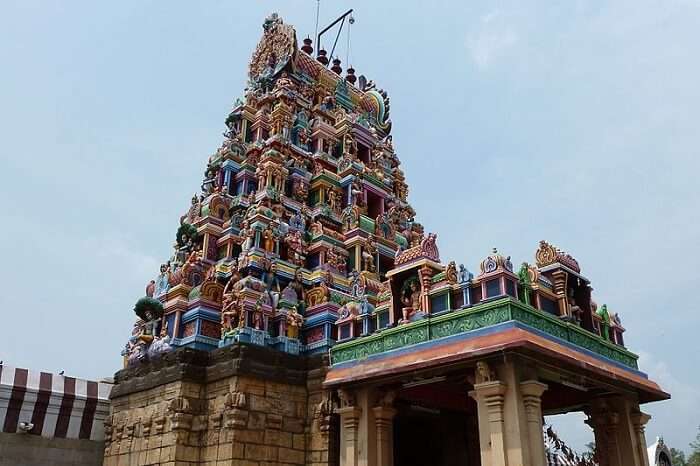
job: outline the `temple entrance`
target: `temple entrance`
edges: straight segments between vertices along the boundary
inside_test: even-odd
[[[457,365],[414,372],[370,384],[337,388],[341,432],[340,466],[469,466],[517,464],[527,466],[558,464],[571,458],[571,451],[553,429],[543,425],[543,417],[575,412],[585,412],[575,418],[590,427],[599,449],[595,451],[606,466],[642,466],[648,464],[644,427],[650,416],[639,410],[639,400],[612,391],[615,386],[596,379],[583,377],[561,368],[555,370],[542,358],[538,360],[539,367],[532,365],[531,360],[519,354],[505,353],[497,359],[480,360],[472,367]]]
[[[397,414],[394,420],[394,466],[480,466],[480,457],[476,404],[468,398],[466,384],[443,381],[436,383],[405,388],[400,391],[396,404]]]
[[[467,417],[462,413],[450,413],[442,411],[433,412],[417,410],[413,408],[400,412],[394,420],[394,450],[395,466],[453,466],[476,465],[480,464],[469,461],[470,430]],[[478,449],[476,457],[478,462]],[[478,442],[478,438],[472,439]]]

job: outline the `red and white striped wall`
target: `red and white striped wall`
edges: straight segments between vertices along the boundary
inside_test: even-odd
[[[104,439],[104,420],[109,414],[109,394],[113,384],[102,382],[96,382],[59,375],[0,365],[0,432],[11,433],[21,432],[20,423],[29,423],[34,425],[27,433],[49,438],[87,439],[100,441]]]

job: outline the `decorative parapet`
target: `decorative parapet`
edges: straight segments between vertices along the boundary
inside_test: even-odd
[[[416,344],[440,339],[511,321],[515,321],[636,370],[638,356],[597,336],[571,323],[560,320],[532,307],[508,297],[475,306],[464,310],[452,312],[435,317],[431,317],[337,345],[331,349],[331,363],[335,364],[364,359],[372,355],[410,346]]]

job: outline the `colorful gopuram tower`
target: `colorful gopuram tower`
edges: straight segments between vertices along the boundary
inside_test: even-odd
[[[466,464],[487,466],[547,464],[542,415],[584,410],[595,433],[600,466],[646,466],[644,424],[648,419],[638,404],[669,397],[637,368],[637,356],[625,349],[620,317],[593,302],[590,283],[574,258],[542,240],[532,263],[515,269],[510,259],[495,250],[482,261],[476,276],[463,265],[441,262],[435,234],[425,232],[407,198],[408,190],[392,141],[388,94],[350,68],[343,74],[340,59],[330,61],[323,49],[315,53],[308,38],[299,49],[294,29],[274,14],[263,22],[263,36],[249,63],[249,85],[226,119],[223,144],[207,161],[200,193],[194,195],[176,230],[174,251],[134,307],[136,322],[123,354],[126,368],[115,375],[112,414],[107,423],[105,465],[296,465],[389,466]]]

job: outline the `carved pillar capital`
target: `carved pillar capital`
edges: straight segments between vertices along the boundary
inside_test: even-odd
[[[353,422],[357,422],[361,415],[362,411],[359,407],[353,406],[349,406],[345,407],[339,408],[336,411],[340,416],[344,423],[350,424]]]
[[[490,381],[477,384],[474,385],[474,392],[485,401],[487,406],[489,409],[489,413],[498,411],[498,410],[502,411],[503,403],[506,390],[506,383],[499,381]]]
[[[648,452],[646,448],[647,445],[645,435],[645,426],[651,418],[650,415],[642,412],[637,409],[633,409],[630,414],[630,419],[635,431],[636,443],[640,460],[644,465],[649,464]]]
[[[397,411],[395,408],[383,406],[377,406],[372,409],[375,419],[375,421],[378,427],[380,426],[391,425],[393,419],[397,413]]]
[[[542,413],[541,408],[541,397],[548,387],[546,384],[533,380],[529,380],[520,383],[522,397],[528,422],[536,422],[541,424]]]
[[[393,455],[393,419],[398,410],[388,406],[377,406],[372,409],[374,416],[376,432],[377,466],[393,466],[394,462]]]
[[[477,407],[480,429],[485,431],[480,436],[482,464],[501,465],[506,465],[506,448],[504,434],[504,404],[507,385],[503,382],[493,380],[474,384],[474,390],[468,394],[477,401]]]
[[[644,413],[640,411],[633,411],[629,414],[634,428],[637,433],[644,433],[646,424],[648,423],[651,418],[651,415]]]
[[[344,438],[344,444],[342,447],[341,462],[341,466],[357,466],[359,453],[358,450],[358,428],[362,412],[361,408],[354,406],[345,406],[338,409],[337,412],[340,416],[341,420],[341,438]]]
[[[542,394],[547,390],[548,386],[545,384],[535,380],[528,380],[520,383],[521,393],[526,417],[531,459],[533,465],[540,464],[546,464],[546,454],[544,446],[541,399]]]

